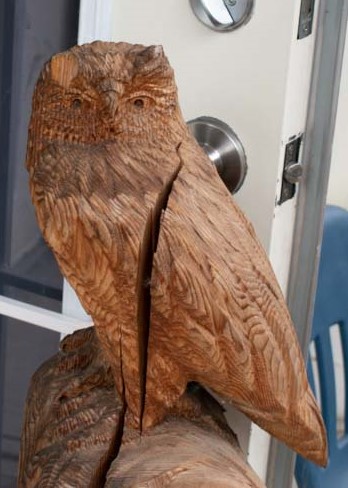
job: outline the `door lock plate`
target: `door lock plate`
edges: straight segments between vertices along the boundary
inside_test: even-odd
[[[303,171],[303,167],[299,159],[303,136],[301,135],[294,138],[287,143],[285,151],[285,155],[283,171],[282,184],[281,195],[277,205],[282,205],[285,201],[292,199],[295,195],[296,191],[296,185],[301,179]]]
[[[308,36],[312,33],[313,25],[314,14],[315,4],[315,0],[302,0],[301,6],[299,26],[298,33],[298,39],[302,39]]]

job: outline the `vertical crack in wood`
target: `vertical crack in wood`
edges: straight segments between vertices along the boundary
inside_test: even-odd
[[[107,476],[110,469],[112,463],[118,456],[122,443],[124,426],[126,411],[127,410],[125,401],[123,403],[122,410],[120,411],[119,418],[118,422],[116,426],[114,435],[110,443],[109,449],[103,458],[100,462],[100,468],[89,484],[89,488],[100,488],[105,486],[107,480]]]
[[[140,403],[140,431],[142,431],[142,423],[145,405],[146,390],[147,360],[149,333],[150,327],[151,305],[151,280],[154,255],[156,251],[159,237],[161,217],[167,206],[170,194],[172,190],[174,183],[178,176],[182,167],[182,162],[180,161],[175,171],[170,178],[165,184],[156,201],[148,217],[141,247],[138,271],[137,287],[138,289],[138,302],[137,319],[139,343]]]

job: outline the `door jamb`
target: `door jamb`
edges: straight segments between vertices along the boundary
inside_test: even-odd
[[[311,331],[323,227],[323,222],[330,168],[332,147],[337,111],[348,16],[348,0],[321,0],[319,7],[318,26],[309,103],[303,152],[304,176],[300,187],[295,225],[288,289],[288,305],[294,321],[302,350],[306,358],[308,349]],[[268,465],[267,488],[291,488],[293,479],[296,455],[282,444],[272,438]]]

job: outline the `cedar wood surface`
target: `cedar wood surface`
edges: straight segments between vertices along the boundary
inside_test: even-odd
[[[227,399],[259,425],[302,455],[324,466],[327,458],[326,435],[320,413],[308,383],[304,363],[290,316],[270,263],[249,222],[225,187],[208,158],[189,133],[180,111],[173,72],[161,47],[95,42],[56,55],[44,67],[34,93],[27,159],[33,201],[42,233],[55,255],[62,272],[76,291],[85,309],[93,318],[98,338],[115,383],[126,428],[144,432],[160,424],[184,393],[189,382],[196,382]]]

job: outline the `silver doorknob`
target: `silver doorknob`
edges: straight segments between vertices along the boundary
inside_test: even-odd
[[[216,167],[221,178],[231,193],[235,193],[239,190],[243,183],[247,172],[247,166],[246,155],[242,144],[235,132],[225,123],[218,119],[211,117],[203,116],[188,122],[189,129],[199,144],[205,151],[211,161]]]
[[[253,0],[189,0],[193,11],[197,18],[204,24],[210,28],[217,31],[229,31],[235,29],[248,21],[251,15],[254,2]]]

